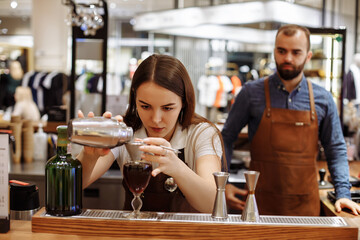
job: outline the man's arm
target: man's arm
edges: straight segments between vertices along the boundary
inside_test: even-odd
[[[319,136],[321,143],[324,148],[329,170],[334,184],[337,199],[342,198],[346,198],[350,199],[350,191],[351,185],[349,181],[349,168],[347,156],[347,151],[345,142],[342,131],[339,117],[337,113],[337,109],[335,104],[330,93],[327,93],[327,108],[324,116],[319,127]]]
[[[228,169],[230,169],[230,165],[232,156],[233,148],[233,144],[237,139],[239,134],[243,127],[247,125],[249,117],[250,97],[248,93],[248,89],[246,84],[242,89],[237,96],[233,105],[232,106],[228,116],[221,133],[224,141],[225,153],[227,164]]]

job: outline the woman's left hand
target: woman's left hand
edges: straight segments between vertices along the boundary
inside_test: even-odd
[[[178,172],[180,165],[184,163],[177,157],[177,155],[172,151],[166,149],[160,146],[171,147],[169,142],[163,138],[146,138],[142,140],[146,145],[140,146],[140,150],[144,152],[140,157],[146,161],[155,162],[159,164],[157,168],[152,171],[152,176],[154,177],[158,175],[158,174],[162,172],[170,176],[174,176],[174,173]]]

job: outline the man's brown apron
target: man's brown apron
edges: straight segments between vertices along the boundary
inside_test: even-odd
[[[310,101],[310,111],[300,111],[287,109],[271,108],[269,86],[269,79],[267,78],[264,83],[265,87],[266,106],[258,129],[251,143],[251,161],[250,168],[260,172],[260,174],[256,188],[256,198],[260,215],[282,215],[305,216],[319,216],[320,212],[320,203],[316,169],[316,156],[318,152],[318,124],[311,82],[308,80],[309,95]]]
[[[165,189],[165,181],[169,176],[165,174],[161,173],[155,177],[151,177],[150,181],[147,187],[144,192],[141,196],[142,202],[143,200],[143,205],[140,211],[146,211],[169,212],[184,212],[193,213],[198,211],[193,208],[187,201],[185,197],[178,187],[173,193]],[[125,197],[125,204],[124,209],[128,210],[132,210],[131,203],[132,198],[133,200],[133,195],[128,188],[124,181],[122,182],[126,192]],[[178,157],[184,162],[184,149],[181,149]]]

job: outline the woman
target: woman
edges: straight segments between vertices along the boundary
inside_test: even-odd
[[[127,125],[132,127],[134,131],[134,137],[142,139],[148,145],[140,147],[143,152],[153,154],[141,154],[144,160],[153,162],[154,168],[150,182],[144,193],[142,210],[153,211],[200,212],[211,212],[213,207],[216,194],[216,185],[212,173],[221,171],[221,159],[223,152],[223,145],[220,133],[214,125],[194,112],[195,108],[195,94],[190,78],[183,64],[178,60],[172,57],[164,55],[152,55],[142,62],[137,69],[133,77],[129,99],[129,106],[123,120]],[[127,153],[124,145],[110,150],[85,147],[78,157],[83,164],[83,186],[86,187],[107,171],[116,158],[121,168]],[[130,202],[132,195],[128,189],[124,208],[130,209]],[[180,150],[178,157],[174,152],[163,149],[160,145]],[[171,176],[177,185],[175,190],[167,181]],[[111,118],[111,113],[107,112],[103,116]],[[79,118],[84,115],[80,111]],[[89,113],[90,118],[94,113]]]

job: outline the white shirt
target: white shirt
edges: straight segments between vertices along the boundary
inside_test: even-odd
[[[197,87],[199,91],[199,104],[209,107],[212,107],[216,99],[216,95],[218,90],[220,86],[219,81],[216,76],[210,75],[212,76],[205,76],[205,75],[200,77]]]
[[[228,95],[233,89],[233,85],[229,77],[223,75],[219,77],[223,84],[223,92],[221,93],[220,106],[222,107],[226,107],[228,103]]]
[[[196,168],[195,160],[202,156],[207,155],[216,155],[221,158],[222,154],[222,150],[220,138],[217,134],[214,138],[214,142],[212,142],[213,137],[216,132],[215,128],[208,123],[207,122],[196,124],[198,125],[192,124],[189,128],[182,130],[181,124],[177,124],[173,137],[170,141],[171,147],[179,150],[184,149],[185,162],[194,172]],[[122,171],[123,160],[129,158],[129,155],[124,145],[122,145],[111,150]],[[148,137],[144,127],[142,127],[134,133],[134,137],[142,139]],[[153,169],[158,166],[153,162]],[[215,148],[214,150],[213,145]]]

